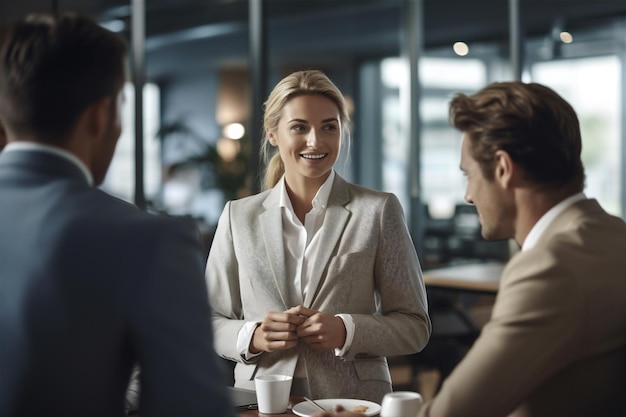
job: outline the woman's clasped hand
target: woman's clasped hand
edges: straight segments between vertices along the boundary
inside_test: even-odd
[[[257,353],[264,351],[269,352],[294,348],[300,340],[309,345],[312,350],[323,350],[340,348],[344,345],[346,337],[346,329],[342,319],[333,315],[304,307],[299,305],[283,312],[270,311],[256,329],[250,344],[250,353]]]

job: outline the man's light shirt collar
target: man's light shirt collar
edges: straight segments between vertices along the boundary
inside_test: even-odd
[[[69,161],[78,167],[85,177],[89,185],[93,185],[94,183],[93,176],[84,163],[77,157],[71,153],[55,146],[32,142],[18,141],[20,142],[12,142],[6,145],[2,152],[8,152],[21,150],[32,151],[41,151],[56,155]]]
[[[540,237],[552,221],[561,213],[576,202],[586,199],[585,193],[580,192],[565,199],[546,212],[533,227],[527,236],[522,246],[522,252],[532,248],[536,244]]]

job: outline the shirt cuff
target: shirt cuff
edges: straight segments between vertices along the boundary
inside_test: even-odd
[[[255,322],[246,322],[242,327],[238,333],[237,342],[237,350],[242,358],[245,360],[249,360],[262,354],[264,352],[261,352],[254,354],[249,351],[249,347],[255,330],[259,323]]]
[[[341,349],[336,348],[334,349],[336,357],[344,357],[350,348],[354,337],[355,330],[355,326],[354,321],[351,315],[347,314],[338,314],[335,316],[342,319],[344,323],[346,330],[346,339],[344,344]]]

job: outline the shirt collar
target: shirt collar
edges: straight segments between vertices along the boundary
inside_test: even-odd
[[[17,150],[28,151],[39,151],[53,154],[66,160],[72,163],[78,167],[85,177],[89,185],[93,185],[94,183],[93,176],[85,164],[77,157],[71,153],[58,147],[39,143],[23,141],[16,142],[9,142],[3,150],[3,152],[19,151]]]
[[[522,251],[528,250],[535,246],[540,237],[552,221],[561,213],[566,209],[578,201],[586,199],[585,193],[581,192],[569,197],[563,200],[545,213],[532,228],[524,241],[522,247]]]
[[[312,201],[313,209],[320,207],[321,208],[326,208],[334,180],[335,176],[334,170],[332,170],[329,176],[319,189]],[[293,208],[286,189],[285,181],[284,174],[279,182],[280,192],[280,196],[279,207],[285,207],[293,213]]]

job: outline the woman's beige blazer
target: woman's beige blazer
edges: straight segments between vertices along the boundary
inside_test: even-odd
[[[255,375],[272,373],[293,374],[298,356],[302,352],[312,396],[316,398],[361,398],[380,402],[383,395],[392,389],[386,357],[414,353],[422,349],[429,339],[431,326],[427,312],[427,302],[419,262],[405,222],[401,205],[395,195],[368,189],[351,184],[336,175],[330,196],[323,226],[320,230],[322,242],[315,264],[317,268],[303,306],[333,314],[344,313],[352,315],[355,323],[355,336],[346,357],[336,357],[333,351],[313,352],[303,343],[296,349],[262,354],[249,364],[236,351],[237,334],[246,321],[261,321],[268,311],[284,311],[294,306],[285,271],[281,208],[279,204],[280,191],[277,187],[256,195],[227,203],[219,221],[208,260],[206,274],[213,311],[216,350],[223,357],[236,362],[235,386],[252,388]]]

